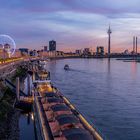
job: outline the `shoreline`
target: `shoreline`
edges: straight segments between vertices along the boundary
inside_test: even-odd
[[[1,84],[0,91],[1,98],[0,99],[0,107],[1,105],[0,112],[0,140],[19,140],[20,136],[19,119],[20,119],[21,111],[17,109],[13,106],[16,98],[16,96],[5,84],[3,80],[2,80],[0,84]],[[19,75],[22,76],[25,74],[23,69],[21,72],[21,69],[18,67],[15,74],[10,77],[10,79],[13,79],[13,83],[15,82],[14,79],[14,77],[19,76]]]
[[[20,133],[18,132],[20,132],[19,127],[19,121],[20,115],[20,111],[16,110],[17,109],[13,109],[9,111],[7,117],[7,119],[3,121],[1,121],[0,126],[0,139],[3,140],[19,140]]]

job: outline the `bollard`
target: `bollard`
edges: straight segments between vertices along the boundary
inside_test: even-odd
[[[19,77],[17,77],[16,80],[16,97],[18,102],[20,100],[19,89],[19,85],[20,87],[19,82]]]

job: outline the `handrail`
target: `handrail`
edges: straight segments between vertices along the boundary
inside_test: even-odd
[[[38,99],[40,97],[35,96],[35,101],[34,99],[35,103],[35,104],[37,108],[37,112],[40,119],[40,123],[42,123],[40,125],[42,126],[42,130],[41,128],[44,140],[51,140],[47,132],[48,132],[48,130],[46,126],[45,118],[43,118],[43,113],[41,111],[41,107],[40,107]]]
[[[77,113],[77,115],[79,118],[83,123],[84,125],[85,123],[85,127],[90,130],[90,131],[94,136],[97,140],[103,140],[103,139],[100,135],[96,130],[94,126],[92,127],[88,122],[83,116],[82,114],[78,112],[75,106],[71,104],[71,102],[64,96],[63,95],[58,89],[59,88],[54,88],[58,90],[57,91],[61,94],[63,99],[70,108]]]

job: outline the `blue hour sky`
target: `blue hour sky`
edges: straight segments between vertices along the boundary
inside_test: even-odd
[[[132,37],[135,35],[139,37],[140,33],[140,7],[139,9],[140,1],[138,0],[0,0],[0,34],[7,34],[11,36],[16,42],[18,48],[23,47],[28,47],[32,49],[41,49],[41,46],[48,45],[48,41],[53,39],[57,41],[57,50],[70,50],[79,49],[87,47],[94,49],[98,44],[107,48],[107,31],[109,23],[112,29],[112,51],[121,51],[127,49],[132,50]]]

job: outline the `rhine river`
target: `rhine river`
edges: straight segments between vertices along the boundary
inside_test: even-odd
[[[51,79],[55,86],[57,86],[67,98],[71,99],[70,100],[85,117],[90,123],[95,125],[96,127],[107,140],[140,140],[140,63],[118,61],[114,59],[109,60],[107,59],[64,59],[60,60],[55,60],[48,62],[46,67],[51,73]],[[67,64],[71,67],[70,71],[64,71],[64,65]]]

